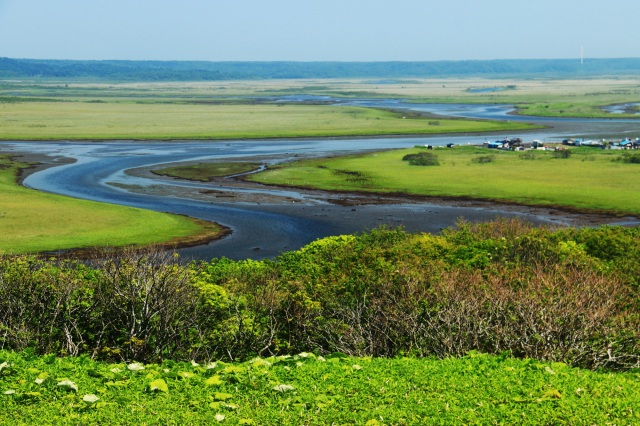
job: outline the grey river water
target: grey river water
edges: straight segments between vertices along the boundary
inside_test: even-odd
[[[500,216],[518,216],[537,223],[572,223],[564,214],[549,214],[538,209],[517,208],[478,203],[452,204],[437,202],[420,203],[399,201],[394,203],[337,205],[328,201],[329,197],[292,190],[229,186],[219,182],[202,184],[155,178],[144,172],[132,174],[131,170],[146,170],[159,164],[187,161],[249,159],[269,163],[313,156],[426,145],[443,146],[452,143],[457,145],[476,144],[508,136],[519,136],[527,140],[556,141],[566,137],[579,135],[585,137],[613,134],[635,136],[640,135],[640,120],[556,120],[507,116],[511,108],[502,106],[427,105],[411,104],[401,101],[378,101],[356,100],[344,104],[416,110],[445,115],[484,118],[513,119],[544,123],[550,128],[525,134],[511,135],[470,135],[419,137],[332,139],[143,142],[132,141],[88,142],[0,142],[0,153],[31,153],[57,157],[73,158],[77,161],[48,168],[29,175],[23,182],[26,187],[81,198],[186,215],[219,223],[231,229],[232,235],[202,246],[180,249],[181,256],[205,260],[217,257],[236,259],[273,257],[285,251],[297,249],[314,240],[325,236],[366,231],[380,225],[401,226],[412,232],[435,232],[452,225],[460,218],[475,221],[488,220]],[[194,197],[189,195],[213,190],[217,193],[247,191],[258,197],[263,193],[274,196],[279,202],[232,202],[223,197]],[[169,193],[152,189],[172,187]],[[284,97],[283,102],[292,101]]]

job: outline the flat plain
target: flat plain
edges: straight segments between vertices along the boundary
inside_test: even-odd
[[[545,79],[401,79],[390,81],[377,81],[368,79],[187,82],[167,83],[107,83],[47,81],[0,81],[0,140],[122,139],[197,139],[262,138],[324,136],[366,136],[399,134],[411,135],[458,132],[485,132],[531,128],[523,123],[439,119],[436,126],[433,117],[413,116],[387,111],[324,105],[322,98],[314,98],[303,105],[276,103],[274,98],[300,94],[323,97],[352,98],[402,98],[409,101],[435,103],[479,103],[515,105],[520,113],[543,116],[578,117],[638,118],[637,98],[640,93],[640,79],[635,77],[563,80]],[[604,111],[604,105],[630,105],[617,114]]]
[[[309,105],[201,105],[172,103],[166,104],[59,102],[26,102],[3,104],[0,119],[0,138],[6,140],[83,140],[144,139],[148,140],[197,139],[232,139],[354,136],[411,135],[462,132],[494,131],[528,129],[534,127],[523,123],[451,119],[432,120],[421,117],[404,118],[402,113],[365,108]]]

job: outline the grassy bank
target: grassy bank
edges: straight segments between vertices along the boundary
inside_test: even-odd
[[[424,148],[382,152],[354,156],[294,162],[249,177],[254,181],[270,184],[310,187],[330,190],[399,193],[423,196],[474,198],[531,205],[560,206],[583,210],[593,210],[623,214],[640,214],[640,182],[637,178],[639,170],[638,164],[616,161],[624,155],[622,151],[587,148],[572,148],[569,158],[559,158],[549,151],[510,152],[474,147],[457,147],[453,149],[437,149],[432,152],[438,157],[439,166],[414,166],[401,159],[407,154],[425,152]]]
[[[16,183],[16,177],[19,169],[28,165],[10,160],[7,156],[0,156],[0,251],[16,253],[49,251],[92,247],[155,244],[174,242],[178,244],[209,237],[213,238],[221,232],[220,228],[212,224],[197,222],[184,217],[160,213],[139,209],[74,199],[24,188]]]
[[[460,132],[487,132],[533,128],[524,123],[442,119],[435,120],[422,117],[404,118],[402,114],[366,108],[305,105],[205,105],[183,104],[176,102],[165,103],[93,102],[16,102],[1,104],[2,114],[0,118],[0,140],[161,139],[220,139],[355,136],[369,136],[403,134],[426,134]]]
[[[461,359],[436,360],[355,358],[336,356],[323,358],[308,354],[286,357],[259,358],[242,364],[211,363],[203,364],[165,362],[159,365],[97,363],[85,358],[35,357],[26,353],[0,352],[0,423],[5,424],[157,424],[233,424],[248,425],[353,424],[357,425],[468,424],[612,424],[625,425],[640,422],[640,377],[637,372],[606,374],[570,368],[560,363],[542,363],[531,360],[519,360],[473,353]]]

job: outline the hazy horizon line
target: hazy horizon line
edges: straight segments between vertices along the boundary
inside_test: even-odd
[[[482,59],[453,59],[431,60],[353,60],[349,61],[345,60],[291,60],[285,59],[263,60],[242,59],[226,60],[192,59],[118,59],[114,58],[106,59],[88,59],[66,58],[52,58],[12,57],[0,56],[0,58],[13,60],[54,61],[92,61],[96,62],[105,61],[132,62],[198,62],[221,63],[239,62],[288,63],[422,63],[445,62],[480,62],[503,61],[561,61],[574,60],[578,61],[599,60],[626,59],[640,59],[640,57],[631,56],[627,57],[584,57],[548,58],[504,58]]]

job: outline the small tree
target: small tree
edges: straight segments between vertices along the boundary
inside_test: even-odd
[[[554,158],[564,158],[562,159],[570,158],[570,157],[572,154],[570,150],[565,149],[561,149],[553,152]]]

